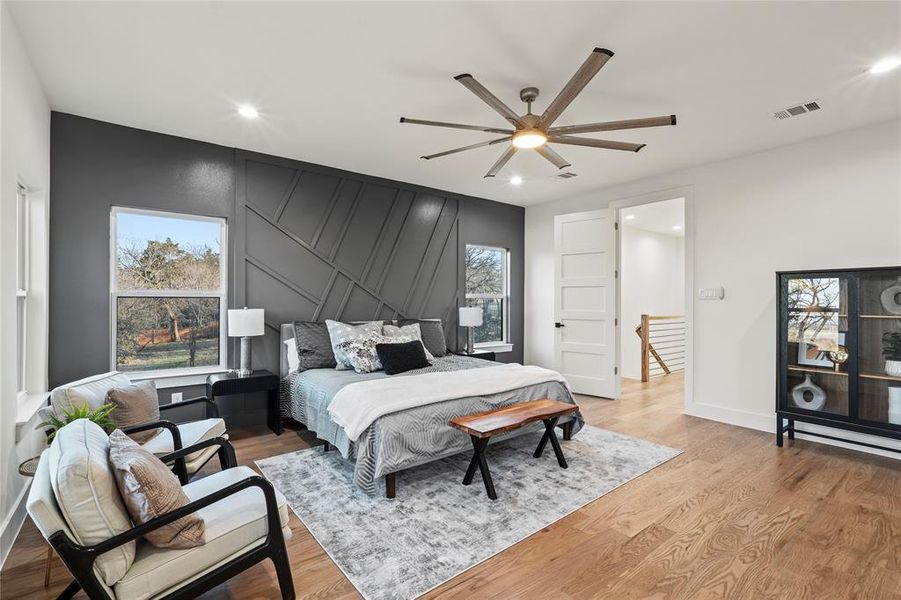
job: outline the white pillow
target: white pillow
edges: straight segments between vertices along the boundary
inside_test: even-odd
[[[294,373],[298,371],[300,363],[297,351],[296,339],[292,337],[284,341],[286,356],[289,368],[289,373]]]
[[[119,492],[109,460],[109,437],[100,426],[86,419],[79,419],[65,426],[58,431],[48,451],[49,467],[53,491],[61,513],[75,536],[77,542],[83,545],[93,545],[131,529],[132,524]],[[136,546],[134,542],[129,542],[97,557],[95,569],[106,584],[112,586],[122,578],[134,562]]]
[[[367,322],[357,325],[348,324],[331,320],[326,320],[326,325],[328,330],[333,352],[335,356],[337,370],[345,370],[353,368],[345,352],[338,346],[343,342],[359,339],[382,333],[382,321],[377,321]]]
[[[427,359],[430,363],[434,360],[434,356],[429,352],[422,341],[421,330],[419,323],[413,323],[401,327],[387,324],[383,326],[383,334],[385,337],[392,338],[392,342],[397,343],[405,343],[413,340],[417,340],[423,343],[423,347]]]

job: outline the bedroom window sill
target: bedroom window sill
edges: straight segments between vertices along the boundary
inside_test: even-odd
[[[514,347],[513,344],[505,343],[481,343],[475,344],[475,351],[484,351],[498,353],[503,353],[512,352]]]

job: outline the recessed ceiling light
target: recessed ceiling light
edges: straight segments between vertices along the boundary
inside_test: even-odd
[[[635,219],[635,215],[633,214],[627,214],[625,217],[626,220],[631,220]]]
[[[900,66],[901,66],[901,58],[895,57],[880,60],[869,69],[870,74],[880,74],[888,72]]]
[[[238,107],[238,113],[242,116],[249,119],[256,119],[259,115],[257,109],[250,105],[242,105]]]
[[[514,175],[509,180],[512,185],[519,185],[523,182],[523,178],[521,176],[515,175]]]
[[[682,226],[680,225],[676,225],[672,227],[673,230],[677,230],[677,231],[682,229]]]

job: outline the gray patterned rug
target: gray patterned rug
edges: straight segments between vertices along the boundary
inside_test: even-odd
[[[488,500],[478,470],[471,486],[460,485],[471,455],[461,454],[397,474],[397,497],[391,501],[383,496],[371,497],[353,489],[353,468],[335,451],[324,453],[318,447],[256,461],[267,478],[285,495],[293,510],[361,594],[371,600],[415,598],[558,520],[630,480],[677,456],[681,451],[586,425],[571,441],[562,443],[569,469],[560,469],[549,446],[539,460],[531,457],[540,436],[537,432],[494,444],[488,447],[488,459],[499,500]]]

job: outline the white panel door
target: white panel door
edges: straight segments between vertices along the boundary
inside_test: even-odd
[[[614,399],[616,393],[615,362],[616,358],[615,311],[615,230],[613,208],[555,216],[555,351],[557,370],[568,380],[574,392]]]

